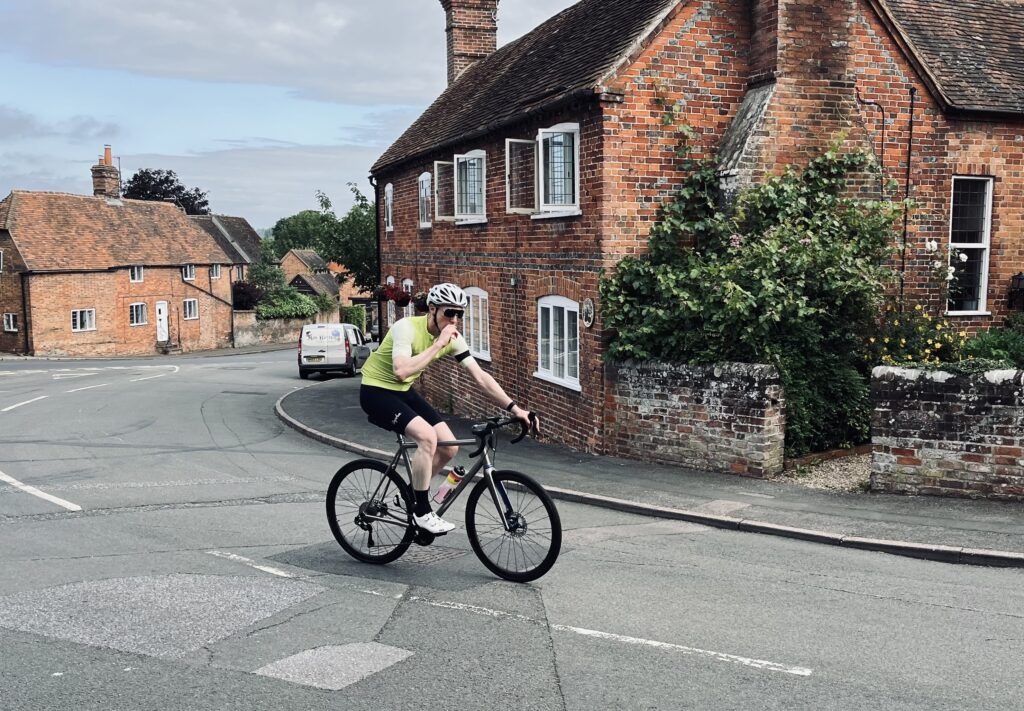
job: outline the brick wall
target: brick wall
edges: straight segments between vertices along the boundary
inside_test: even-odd
[[[873,413],[871,490],[895,493],[1024,500],[1024,371],[992,371],[971,376],[883,367],[873,371],[872,386]]]
[[[186,351],[220,348],[231,346],[231,284],[222,268],[220,279],[210,279],[208,267],[196,265],[196,280],[184,283],[179,267],[145,267],[142,283],[130,283],[128,268],[104,272],[57,274],[32,274],[29,278],[30,323],[34,356],[101,356],[150,354],[157,352],[156,301],[168,301],[168,324],[170,340]],[[71,311],[77,309],[96,309],[96,331],[71,331]],[[146,303],[148,324],[135,326],[129,325],[129,304]],[[184,299],[197,299],[199,318],[186,320],[183,311]],[[223,301],[211,297],[210,292]]]
[[[312,273],[309,267],[297,256],[294,253],[290,252],[280,259],[280,267],[285,276],[285,283],[290,283],[293,278],[300,274],[308,274]]]
[[[27,353],[27,331],[25,327],[25,319],[20,271],[24,269],[24,264],[7,231],[0,229],[0,252],[2,252],[2,268],[0,268],[0,352],[17,353]],[[3,328],[2,313],[12,313],[16,315],[18,332],[5,332]]]
[[[322,312],[309,319],[277,319],[257,320],[255,310],[234,311],[234,344],[237,348],[261,344],[298,343],[303,325],[317,323],[339,323],[339,311]]]
[[[783,469],[785,410],[781,381],[775,368],[763,365],[725,364],[714,366],[676,366],[659,363],[627,363],[608,366],[610,385],[608,397],[615,404],[609,411],[606,433],[608,453],[625,457],[757,477],[778,473]]]

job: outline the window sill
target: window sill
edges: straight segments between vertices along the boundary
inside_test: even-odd
[[[990,316],[993,314],[991,312],[986,310],[987,311],[947,311],[944,315],[948,317],[967,316]]]
[[[485,224],[487,223],[487,217],[477,218],[456,219],[455,224],[458,226],[472,225]]]
[[[422,221],[419,225],[419,229],[423,230],[427,230],[432,229],[432,223],[430,222],[422,223]]]
[[[476,352],[470,349],[470,354],[473,358],[477,360],[481,360],[487,362],[491,362],[492,358],[490,354],[481,352]]]
[[[142,323],[130,324],[130,327],[134,328],[136,327],[140,327],[149,325],[148,322],[146,322]]]
[[[539,212],[531,215],[531,220],[556,219],[574,217],[583,215],[582,211],[578,209],[572,210]]]
[[[558,385],[577,392],[582,392],[582,389],[579,383],[575,381],[560,379],[544,372],[537,371],[532,374],[533,376],[538,379]]]

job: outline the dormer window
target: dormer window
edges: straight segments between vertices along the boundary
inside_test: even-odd
[[[182,267],[182,276],[183,280],[188,281],[194,281],[196,273],[194,264],[189,264]]]

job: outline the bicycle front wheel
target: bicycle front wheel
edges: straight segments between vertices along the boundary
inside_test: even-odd
[[[471,491],[466,507],[466,526],[468,537],[475,553],[487,568],[500,577],[516,582],[528,582],[541,577],[552,567],[560,552],[562,533],[559,514],[551,498],[539,483],[522,473],[506,470],[493,473],[494,491],[489,485],[486,476]]]
[[[381,564],[396,560],[408,549],[413,539],[414,532],[411,523],[412,499],[408,484],[395,472],[376,460],[363,459],[348,463],[336,473],[328,488],[326,506],[329,525],[336,540],[349,555],[363,562]]]

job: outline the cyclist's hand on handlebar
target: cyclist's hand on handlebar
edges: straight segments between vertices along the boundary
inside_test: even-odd
[[[535,436],[539,436],[540,432],[540,421],[536,414],[526,410],[516,405],[512,411],[513,416],[522,421],[526,428],[526,431],[531,433]]]

